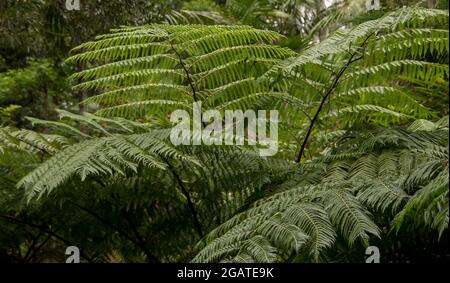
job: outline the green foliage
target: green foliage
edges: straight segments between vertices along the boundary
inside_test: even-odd
[[[389,13],[378,19],[365,22],[352,28],[339,30],[318,44],[302,50],[298,56],[289,58],[270,70],[264,78],[273,77],[277,80],[295,80],[290,90],[289,104],[283,113],[289,113],[287,119],[292,120],[292,112],[297,111],[294,121],[298,123],[289,123],[288,128],[294,133],[299,132],[305,134],[308,122],[317,112],[320,106],[321,113],[320,128],[313,128],[312,135],[323,129],[336,129],[361,122],[388,125],[394,123],[403,123],[408,120],[436,117],[437,113],[421,103],[411,85],[418,81],[427,86],[422,90],[429,94],[435,92],[431,86],[437,81],[443,81],[448,86],[448,64],[444,58],[448,58],[448,32],[444,26],[448,20],[448,14],[440,10],[430,10],[415,7],[405,8]],[[319,152],[316,147],[308,147],[306,151]]]
[[[128,1],[122,0],[104,1],[98,0],[81,2],[82,10],[75,12],[68,11],[65,6],[65,1],[49,0],[39,1],[33,0],[25,2],[14,0],[4,0],[0,5],[0,57],[4,57],[12,67],[22,66],[27,56],[45,56],[59,60],[66,57],[68,51],[73,46],[88,40],[97,34],[105,32],[119,25],[133,25],[163,21],[165,15],[173,9],[181,7],[182,1],[176,0],[156,0],[150,1],[138,0]]]
[[[448,228],[448,125],[430,130],[415,130],[375,128],[369,130],[351,129],[346,133],[347,139],[333,147],[328,154],[312,160],[291,174],[291,179],[271,189],[271,193],[256,202],[248,209],[232,218],[212,231],[202,242],[201,246],[206,245],[194,259],[194,262],[227,261],[236,261],[244,257],[251,262],[258,262],[259,258],[248,252],[247,243],[255,238],[266,243],[273,256],[270,261],[283,261],[293,256],[300,261],[331,261],[337,259],[330,257],[329,250],[351,249],[353,245],[361,244],[367,247],[371,238],[382,236],[381,230],[374,220],[372,214],[381,213],[390,219],[390,223],[382,228],[398,232],[401,228],[411,232],[412,226],[408,224],[411,220],[418,226],[414,229],[426,228],[435,231],[440,235]],[[263,229],[273,222],[276,218],[278,229]],[[337,246],[336,241],[341,238],[346,240],[344,247]],[[301,235],[306,241],[300,241],[293,235]],[[307,178],[312,175],[320,178]]]
[[[286,58],[295,54],[291,50],[271,45],[282,37],[274,32],[257,30],[246,26],[183,26],[153,25],[143,27],[118,29],[114,33],[98,37],[97,41],[86,43],[76,48],[85,52],[69,57],[68,62],[102,62],[94,67],[74,74],[71,78],[87,80],[74,88],[89,90],[98,90],[100,94],[87,99],[84,103],[97,103],[101,109],[96,114],[103,116],[118,116],[137,119],[149,119],[148,114],[163,119],[172,110],[180,108],[191,109],[193,101],[202,101],[206,108],[214,107],[219,108],[223,105],[244,104],[257,99],[265,93],[278,93],[279,87],[257,82],[257,78],[275,64]]]
[[[78,245],[84,262],[362,262],[367,245],[375,245],[384,251],[385,261],[415,261],[428,257],[448,257],[448,251],[438,250],[448,235],[448,110],[441,105],[448,95],[448,11],[422,8],[418,5],[369,15],[370,20],[359,18],[352,23],[346,0],[325,11],[318,1],[227,1],[224,6],[209,5],[208,11],[199,10],[199,3],[211,1],[196,1],[157,19],[170,23],[197,23],[192,25],[149,24],[116,28],[74,48],[65,64],[78,67],[70,78],[83,108],[93,109],[95,113],[54,109],[57,120],[47,115],[36,115],[36,109],[26,119],[35,129],[19,129],[7,118],[15,108],[0,108],[4,125],[0,129],[0,231],[0,254],[19,262],[64,261],[63,250],[69,245]],[[171,112],[178,109],[192,110],[192,102],[201,102],[204,109],[279,110],[279,153],[272,157],[261,157],[254,146],[175,146],[169,141]],[[57,97],[56,92],[64,83],[49,62],[38,61],[23,69],[0,73],[0,97],[2,105],[21,104],[13,99],[16,94]],[[307,34],[293,51],[281,34]],[[224,21],[248,25],[203,25]],[[137,17],[132,17],[131,25],[142,24]],[[77,36],[72,42],[88,40]],[[291,22],[296,16],[305,22]],[[111,1],[111,7],[122,1]],[[411,254],[412,247],[420,253]]]
[[[21,106],[15,105],[13,104],[6,107],[0,107],[0,125],[2,125],[10,123],[12,121],[12,117],[13,113],[21,109]]]
[[[0,74],[0,105],[7,105],[14,104],[20,106],[20,110],[16,108],[15,115],[18,116],[14,119],[17,124],[13,124],[13,126],[23,126],[25,122],[22,117],[33,114],[38,117],[43,118],[51,118],[55,116],[52,112],[52,106],[62,100],[68,100],[68,95],[69,86],[64,80],[64,74],[58,72],[58,69],[54,68],[51,63],[45,60],[36,60],[34,61],[29,61],[27,67],[17,70],[10,70]]]

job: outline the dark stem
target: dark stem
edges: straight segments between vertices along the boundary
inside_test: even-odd
[[[154,263],[158,263],[159,261],[148,249],[146,244],[143,238],[140,234],[137,228],[133,222],[129,214],[125,211],[123,213],[125,218],[129,224],[132,230],[141,246],[145,248],[145,253],[149,261]]]
[[[35,257],[35,256],[45,245],[52,237],[51,235],[48,235],[46,239],[34,250],[33,251],[30,255],[26,260],[25,262],[30,262],[33,257]]]
[[[203,238],[204,234],[203,234],[200,222],[194,205],[192,201],[189,193],[179,176],[176,174],[175,170],[171,164],[168,160],[161,156],[161,157],[168,165],[170,171],[177,181],[177,183],[181,190],[184,196],[186,197],[188,204],[193,220],[195,228],[200,237]],[[170,43],[172,49],[176,55],[179,59],[180,64],[182,67],[185,73],[193,94],[194,101],[197,102],[196,90],[192,80],[190,74],[183,61],[181,56],[175,48],[172,43]],[[202,125],[203,127],[207,127],[206,126],[201,117]]]
[[[172,43],[170,43],[172,49],[178,58],[181,65],[186,75],[188,82],[188,83],[190,86],[193,94],[193,98],[196,103],[198,100],[196,94],[196,90],[193,82],[190,76],[190,74],[183,61],[181,56],[175,48]],[[202,118],[201,117],[201,122],[204,129],[206,126],[205,121],[204,123]],[[200,115],[202,114],[201,112]]]
[[[68,202],[89,214],[98,220],[105,225],[116,231],[121,235],[127,239],[143,251],[146,255],[149,261],[156,263],[160,261],[153,255],[150,252],[146,247],[139,242],[134,239],[124,231],[120,228],[110,223],[105,219],[96,213],[87,208],[84,207],[72,201]]]
[[[30,223],[24,220],[5,215],[0,215],[0,217],[1,217],[9,221],[21,224],[24,224],[28,226],[39,230],[40,231],[45,233],[64,243],[65,245],[69,246],[73,246],[73,244],[69,241],[58,235],[56,233],[36,224]],[[85,254],[80,250],[80,256],[87,260],[89,263],[93,263],[93,261],[90,257]]]
[[[196,90],[194,86],[193,82],[187,69],[183,61],[181,56],[175,48],[171,42],[171,47],[174,52],[178,58],[181,65],[185,73],[189,84],[192,90],[193,94],[194,101],[197,101],[196,92]]]
[[[42,235],[42,232],[39,232],[37,236],[33,238],[33,239],[30,246],[29,247],[24,257],[23,258],[23,262],[26,263],[28,258],[32,253],[34,249],[37,244],[39,239]]]
[[[322,98],[319,107],[318,107],[314,116],[310,123],[309,127],[302,144],[298,155],[296,161],[298,163],[300,163],[307,145],[310,136],[313,128],[319,116],[322,109],[328,98],[333,92],[337,86],[341,78],[350,65],[355,62],[362,59],[364,55],[361,56],[355,59],[354,58],[357,52],[353,52],[347,62],[340,70],[336,75],[330,87]],[[367,41],[374,33],[371,33],[363,42],[360,47],[363,47]]]
[[[165,158],[161,156],[162,159],[168,164],[169,168],[169,170],[175,178],[179,187],[186,198],[188,203],[188,206],[190,210],[194,224],[196,230],[200,237],[201,239],[204,236],[199,219],[198,220],[198,215],[189,193],[183,182],[179,176],[170,162]]]

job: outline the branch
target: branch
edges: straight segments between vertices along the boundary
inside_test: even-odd
[[[196,103],[198,100],[196,94],[196,90],[193,82],[190,76],[189,72],[184,63],[181,56],[175,48],[172,43],[173,42],[170,42],[172,50],[173,50],[176,55],[179,59],[179,62],[183,69],[186,75],[188,82],[188,83],[190,86],[193,94],[193,98]],[[204,129],[207,126],[201,117],[201,121]],[[202,115],[202,113],[199,114]]]
[[[198,220],[198,215],[189,193],[179,176],[180,175],[177,175],[174,168],[170,162],[165,158],[161,156],[162,159],[168,164],[169,170],[175,178],[179,187],[186,198],[187,200],[189,209],[190,209],[195,228],[200,237],[201,238],[205,237],[204,236],[199,219]]]
[[[26,262],[30,262],[32,258],[36,255],[38,251],[40,251],[51,238],[53,236],[49,235],[48,235],[46,239],[38,246],[36,248],[25,261]]]
[[[42,236],[42,232],[39,232],[37,236],[33,238],[31,244],[28,249],[24,257],[23,258],[23,262],[26,263],[28,258],[32,253],[34,248],[38,242],[39,238]]]
[[[187,69],[186,66],[185,66],[180,54],[178,52],[173,45],[171,41],[171,47],[174,52],[179,59],[180,64],[182,67],[185,73],[189,84],[192,90],[193,94],[194,101],[198,101],[196,95],[196,90],[194,86],[193,82]]]
[[[130,225],[133,231],[137,238],[137,242],[133,242],[135,241],[127,234],[128,235],[121,234],[124,236],[135,244],[140,244],[137,246],[143,250],[146,255],[148,260],[151,262],[155,263],[159,263],[159,262],[158,258],[151,253],[150,250],[149,251],[145,242],[134,225],[129,216],[125,211],[124,214],[125,218]],[[93,180],[97,183],[105,189],[106,185],[102,180],[98,178],[94,178]],[[120,232],[117,227],[115,227],[107,223],[108,226],[116,230],[120,233]],[[108,201],[107,201],[110,205],[114,206],[118,206],[114,204]],[[103,219],[102,223],[106,223],[107,222]],[[97,217],[97,219],[101,220],[101,219]],[[91,215],[95,216],[91,213]]]
[[[299,153],[296,160],[296,163],[300,163],[307,145],[310,136],[313,128],[319,116],[322,109],[328,98],[333,92],[336,88],[341,78],[350,65],[355,62],[361,60],[364,56],[364,54],[357,58],[354,58],[357,53],[356,51],[352,53],[346,64],[342,67],[335,77],[330,87],[322,98],[319,106],[313,118],[310,123],[309,127],[303,142]],[[363,42],[360,47],[362,47],[366,44],[367,40],[375,33],[371,33]]]
[[[116,231],[121,235],[127,239],[139,248],[145,253],[147,257],[150,262],[155,262],[155,263],[159,262],[155,256],[151,254],[149,250],[139,242],[134,239],[130,236],[123,230],[119,227],[115,226],[115,225],[110,223],[105,219],[96,213],[87,208],[84,207],[72,201],[68,202],[89,214],[107,226]]]
[[[128,213],[125,210],[123,214],[124,214],[125,218],[129,224],[137,239],[141,246],[145,248],[145,252],[147,257],[150,261],[155,263],[159,263],[159,261],[147,248],[147,246],[144,240],[137,229]]]
[[[66,245],[69,246],[73,246],[73,244],[69,241],[58,235],[56,233],[36,224],[30,223],[22,219],[20,219],[10,216],[4,215],[0,215],[0,217],[1,217],[11,222],[19,223],[20,224],[24,224],[28,226],[39,230],[62,242]],[[80,250],[80,256],[87,260],[89,263],[93,263],[93,261],[90,257],[85,254]]]

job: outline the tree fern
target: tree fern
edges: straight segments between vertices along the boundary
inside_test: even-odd
[[[68,59],[68,61],[85,62],[90,61],[101,65],[74,74],[72,78],[88,80],[75,87],[83,89],[101,89],[102,93],[87,99],[84,103],[96,103],[102,107],[98,114],[103,115],[128,117],[139,113],[137,117],[143,117],[147,114],[157,115],[161,106],[166,106],[165,111],[182,107],[189,109],[189,105],[194,101],[210,101],[209,97],[221,97],[222,104],[230,99],[231,88],[239,87],[242,95],[250,98],[257,93],[270,92],[274,89],[266,84],[258,85],[255,79],[276,63],[294,54],[295,52],[270,44],[280,40],[281,36],[273,32],[257,30],[247,26],[182,26],[153,25],[137,28],[125,28],[105,37],[99,37],[98,41],[83,44],[75,50],[86,50]],[[158,115],[164,115],[168,112],[164,112]],[[212,106],[218,106],[215,102]]]
[[[11,224],[24,223],[42,233],[58,235],[52,244],[55,248],[74,243],[83,248],[85,261],[214,262],[329,262],[348,259],[346,255],[359,255],[369,245],[396,242],[398,236],[417,231],[439,241],[448,229],[448,116],[436,121],[439,113],[429,108],[421,97],[448,85],[448,33],[444,26],[448,21],[448,11],[409,7],[354,25],[346,25],[318,43],[306,43],[298,52],[280,46],[284,37],[278,33],[239,25],[149,25],[117,28],[75,48],[67,63],[83,67],[70,78],[77,82],[74,88],[89,94],[85,101],[96,113],[77,114],[57,109],[61,120],[55,121],[28,118],[36,130],[20,130],[10,127],[0,128],[0,226],[12,237]],[[280,110],[279,154],[269,158],[261,157],[254,146],[175,146],[170,143],[170,113],[179,108],[192,111],[192,102],[202,102],[203,109]],[[271,7],[268,3],[247,1],[257,11]],[[48,211],[61,211],[61,218],[53,219]],[[183,13],[167,20],[180,21],[187,15]],[[242,21],[254,21],[251,14],[242,16]],[[319,29],[328,23],[319,23]]]
[[[441,235],[448,226],[448,210],[444,209],[448,204],[448,190],[444,189],[448,183],[448,156],[443,156],[444,159],[436,169],[436,173],[425,175],[421,182],[411,185],[409,179],[416,174],[423,175],[416,171],[439,158],[430,154],[430,148],[448,145],[448,140],[436,138],[446,134],[448,128],[426,132],[408,132],[403,129],[397,131],[387,130],[390,136],[397,137],[388,141],[383,139],[386,129],[379,129],[365,132],[362,136],[336,144],[337,155],[331,152],[322,157],[305,164],[305,169],[311,166],[312,170],[321,170],[322,180],[308,185],[296,186],[296,182],[287,182],[287,186],[281,185],[271,193],[253,204],[251,208],[235,216],[214,230],[205,239],[201,246],[206,245],[194,259],[194,262],[219,261],[221,258],[211,258],[207,252],[212,242],[216,246],[229,241],[227,230],[245,229],[241,236],[251,237],[252,233],[261,233],[261,221],[282,213],[285,217],[279,218],[283,222],[294,225],[303,233],[309,236],[303,249],[296,250],[289,246],[289,236],[284,237],[284,246],[272,244],[271,247],[276,247],[277,261],[282,260],[285,252],[295,253],[298,260],[326,261],[329,257],[327,248],[332,247],[337,250],[336,242],[338,237],[345,239],[349,248],[356,244],[366,246],[377,237],[381,237],[380,228],[373,219],[372,213],[380,212],[390,216],[392,222],[391,229],[402,229],[410,221],[425,223]],[[405,154],[415,160],[414,165],[408,169],[399,167]],[[234,245],[225,258],[240,258],[240,250],[236,247],[237,241],[231,241]],[[262,236],[269,241],[280,235],[280,231],[263,230]],[[344,152],[353,150],[354,145],[363,150],[359,154],[345,156]],[[316,163],[326,164],[326,169],[317,167]],[[419,150],[429,153],[424,155],[415,155]],[[340,168],[337,172],[329,171],[335,168]],[[373,141],[366,140],[369,135]],[[342,165],[336,167],[336,161]],[[405,188],[413,186],[415,190]],[[293,181],[298,176],[292,175]],[[307,175],[300,175],[303,180]],[[401,142],[403,136],[408,136]],[[389,175],[384,170],[390,170]]]

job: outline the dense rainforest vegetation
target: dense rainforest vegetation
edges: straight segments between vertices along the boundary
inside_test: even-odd
[[[66,247],[77,246],[82,262],[366,262],[366,249],[371,246],[379,248],[381,262],[448,262],[449,182],[448,100],[449,62],[448,1],[296,0],[100,0],[80,1],[79,9],[68,10],[63,0],[0,0],[0,262],[66,262]],[[193,115],[199,102],[205,110],[277,111],[277,154],[262,157],[259,150],[268,144],[252,145],[249,135],[242,145],[175,143],[171,142],[172,112],[182,109]],[[203,120],[199,128],[206,130],[209,120]],[[196,139],[194,131],[188,133],[188,140]]]

